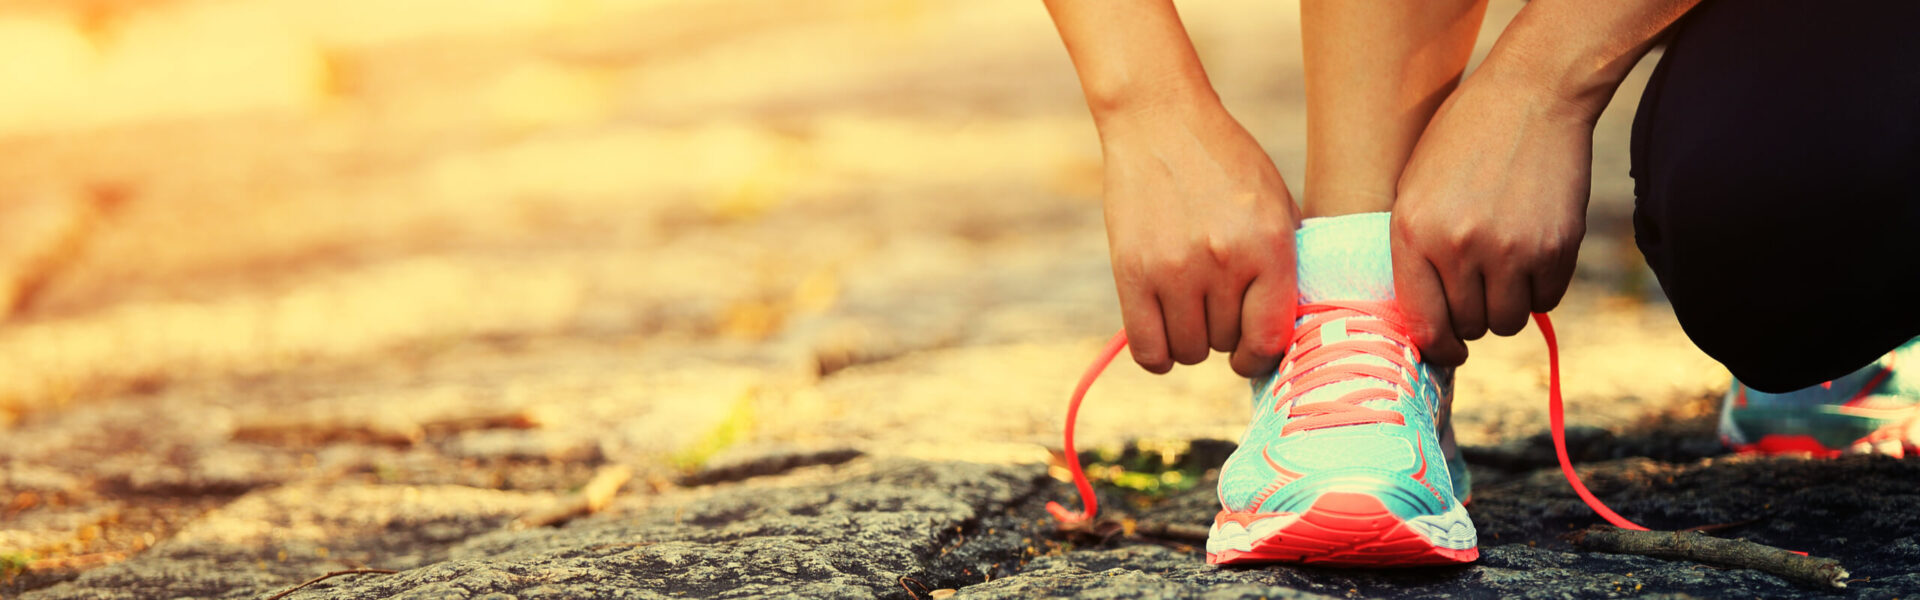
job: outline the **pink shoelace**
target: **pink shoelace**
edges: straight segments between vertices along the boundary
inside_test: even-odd
[[[1098,504],[1091,485],[1081,466],[1074,441],[1077,413],[1087,391],[1127,344],[1125,332],[1121,331],[1111,338],[1099,355],[1083,374],[1070,401],[1065,427],[1064,442],[1065,460],[1083,504],[1083,510],[1075,512],[1053,502],[1048,503],[1047,510],[1064,525],[1091,522],[1097,514]],[[1601,502],[1583,483],[1572,466],[1566,444],[1557,342],[1550,318],[1544,313],[1532,313],[1547,347],[1549,362],[1549,406],[1550,428],[1559,466],[1573,490],[1595,512],[1615,527],[1644,531],[1648,529],[1621,516]],[[1294,406],[1292,415],[1306,419],[1306,429],[1404,418],[1397,413],[1363,408],[1358,404],[1374,397],[1364,391],[1334,400]],[[1341,350],[1342,354],[1295,367],[1288,380],[1299,378],[1289,396],[1295,396],[1335,380],[1322,369],[1316,371],[1312,368],[1358,353],[1380,356],[1398,364],[1404,361],[1395,350],[1371,345],[1391,346],[1385,342],[1350,340],[1327,346],[1328,350]],[[1301,305],[1301,315],[1338,311],[1353,312],[1391,322],[1391,310],[1381,310],[1377,303],[1340,302]],[[1383,367],[1342,366],[1339,375],[1361,375],[1395,381],[1400,377],[1370,371]],[[1403,341],[1404,336],[1385,328],[1375,328],[1364,322],[1348,324],[1350,330],[1372,333]],[[1295,331],[1295,341],[1319,339],[1318,330],[1324,319]],[[1295,430],[1291,421],[1285,430]],[[1311,370],[1315,374],[1301,377]]]

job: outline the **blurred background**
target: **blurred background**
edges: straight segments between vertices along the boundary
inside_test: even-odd
[[[720,465],[848,452],[989,461],[1045,462],[1075,377],[1119,322],[1100,221],[1100,151],[1065,54],[1040,3],[951,0],[410,0],[17,0],[0,7],[0,436],[0,558],[120,560],[254,489],[343,479],[545,493],[571,490],[607,464],[633,468],[632,496],[665,493]],[[1615,430],[1706,416],[1727,376],[1680,334],[1631,243],[1627,139],[1632,107],[1656,54],[1623,87],[1596,134],[1592,222],[1575,289],[1559,313],[1573,422]],[[1296,192],[1303,181],[1304,127],[1297,7],[1289,2],[1187,2],[1182,15],[1226,104],[1263,141]],[[1245,421],[1244,385],[1220,360],[1158,378],[1119,364],[1090,397],[1080,431],[1094,445],[1236,437]],[[1493,445],[1544,431],[1545,353],[1533,333],[1478,343],[1458,386],[1461,443]],[[1489,39],[1521,3],[1495,1],[1482,37]]]

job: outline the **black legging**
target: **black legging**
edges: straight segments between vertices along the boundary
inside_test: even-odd
[[[1731,0],[1706,2],[1680,21],[1639,105],[1632,138],[1632,174],[1636,178],[1636,238],[1688,335],[1744,383],[1762,391],[1786,391],[1837,378],[1920,334],[1920,133],[1920,1],[1825,1]]]

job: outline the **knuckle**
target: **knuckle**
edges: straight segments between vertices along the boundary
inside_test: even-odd
[[[1456,251],[1463,251],[1473,246],[1479,238],[1479,231],[1470,225],[1462,223],[1446,228],[1441,238],[1441,243],[1445,248]]]
[[[1577,222],[1571,223],[1562,229],[1559,237],[1563,244],[1570,246],[1577,246],[1584,237],[1587,229],[1585,221],[1583,220]]]
[[[1141,255],[1128,253],[1112,257],[1113,269],[1118,280],[1125,284],[1138,282],[1147,279],[1147,275],[1152,272],[1148,258]]]
[[[1582,223],[1574,223],[1545,234],[1545,240],[1541,243],[1543,256],[1558,257],[1570,256],[1577,252],[1584,238],[1586,226]]]
[[[1392,210],[1390,216],[1390,226],[1397,227],[1410,232],[1417,221],[1421,220],[1422,212],[1414,208],[1419,204],[1412,194],[1407,194],[1399,197],[1397,203],[1402,207],[1407,207],[1403,210]]]
[[[1527,246],[1519,237],[1510,233],[1500,233],[1489,237],[1487,244],[1498,256],[1519,258]]]
[[[1232,368],[1238,375],[1249,378],[1258,376],[1273,368],[1268,364],[1272,359],[1248,355],[1236,355],[1232,361]]]
[[[1453,322],[1453,334],[1456,339],[1469,341],[1478,339],[1484,336],[1487,331],[1487,323],[1482,315],[1472,315],[1464,318],[1460,315],[1454,315]]]
[[[1217,351],[1226,352],[1232,351],[1238,347],[1238,334],[1228,334],[1212,336],[1212,349]]]
[[[1420,229],[1410,211],[1401,211],[1397,210],[1392,212],[1389,223],[1390,234],[1395,237],[1408,242],[1415,242],[1419,240]]]
[[[1540,291],[1536,295],[1532,300],[1531,312],[1549,312],[1557,307],[1562,297],[1560,293],[1549,291]]]
[[[1142,349],[1136,347],[1132,353],[1135,362],[1148,370],[1156,372],[1164,372],[1170,368],[1171,364],[1167,356],[1161,351],[1150,349]]]
[[[1235,253],[1235,242],[1222,233],[1214,232],[1206,235],[1204,246],[1208,256],[1217,264],[1230,264]]]
[[[1180,364],[1191,365],[1201,363],[1208,355],[1210,350],[1203,340],[1192,343],[1187,343],[1173,349],[1173,359]]]
[[[1266,241],[1265,246],[1271,247],[1283,244],[1291,244],[1295,234],[1295,230],[1289,219],[1259,219],[1254,226],[1254,231],[1261,239]]]
[[[1282,355],[1286,349],[1287,341],[1284,337],[1277,335],[1256,336],[1247,343],[1247,351],[1257,358],[1266,359]]]

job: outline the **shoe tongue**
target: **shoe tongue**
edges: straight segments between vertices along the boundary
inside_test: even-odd
[[[1304,220],[1296,236],[1297,276],[1301,303],[1347,300],[1388,301],[1394,299],[1389,232],[1389,213],[1381,212]],[[1336,398],[1356,389],[1393,385],[1371,377],[1357,377],[1314,390],[1301,400],[1309,402]],[[1340,365],[1366,365],[1392,367],[1392,363],[1379,357],[1356,355],[1335,361],[1323,368],[1336,368]],[[1322,324],[1323,343],[1330,338],[1346,338],[1345,317]],[[1362,404],[1371,408],[1390,408],[1392,402],[1371,401]],[[1387,339],[1368,333],[1352,333],[1353,338]],[[1329,334],[1326,328],[1337,328],[1338,333]]]
[[[1390,213],[1381,212],[1305,219],[1296,235],[1297,275],[1301,303],[1310,303],[1337,300],[1385,301],[1394,299],[1389,231]]]

